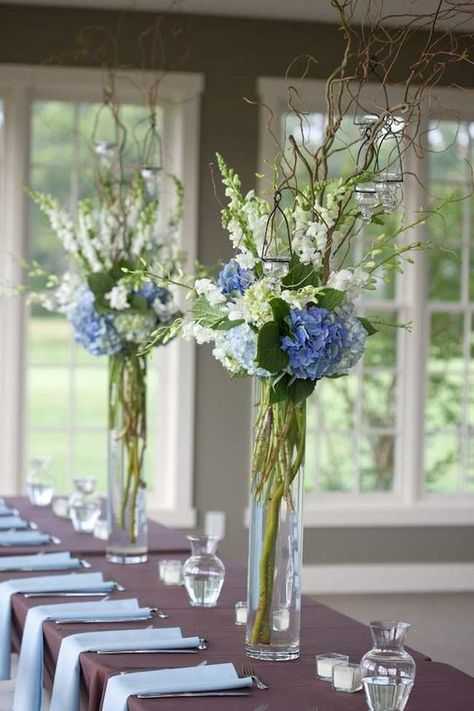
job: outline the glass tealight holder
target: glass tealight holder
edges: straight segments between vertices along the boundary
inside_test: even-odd
[[[175,586],[179,586],[183,585],[183,564],[181,560],[176,560],[170,559],[166,560],[160,561],[161,566],[160,569],[162,577],[162,582],[166,585]]]
[[[39,456],[31,459],[30,466],[27,477],[27,492],[31,505],[39,507],[45,507],[50,505],[54,494],[54,481],[50,470],[51,468],[52,458],[49,456]]]
[[[63,497],[58,497],[53,500],[52,505],[53,514],[61,518],[69,518],[69,508],[68,499]]]
[[[235,624],[239,626],[245,626],[247,623],[248,609],[247,602],[240,601],[235,604]]]
[[[333,672],[333,667],[337,664],[348,663],[349,659],[348,655],[330,652],[323,654],[316,655],[316,675],[320,680],[332,682]]]
[[[335,664],[332,669],[332,687],[335,691],[347,693],[354,693],[360,691],[362,688],[361,674],[359,664],[353,664],[344,662]]]
[[[70,516],[75,530],[80,533],[92,533],[101,514],[101,506],[99,501],[95,500],[83,500],[85,501],[74,504],[70,509]]]

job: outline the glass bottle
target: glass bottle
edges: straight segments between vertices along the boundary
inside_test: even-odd
[[[187,536],[191,546],[191,555],[185,562],[183,568],[184,584],[192,607],[215,607],[221,591],[225,575],[225,567],[222,561],[216,555],[219,538],[212,536]]]
[[[405,637],[410,625],[400,621],[382,621],[371,622],[370,627],[373,640],[373,648],[363,656],[360,665],[362,679],[367,703],[370,711],[404,711],[414,683],[416,668],[415,661],[404,648]]]

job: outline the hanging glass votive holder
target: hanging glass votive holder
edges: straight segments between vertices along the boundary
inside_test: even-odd
[[[281,192],[277,190],[274,196],[274,206],[268,217],[262,249],[261,256],[263,264],[263,270],[265,275],[276,280],[283,278],[288,273],[292,256],[292,252],[290,231],[288,221],[284,212],[279,205],[282,198]]]
[[[159,200],[160,196],[163,174],[163,168],[156,166],[142,166],[140,172],[141,176],[143,180],[146,193],[150,200]]]
[[[355,187],[355,199],[360,210],[361,216],[364,221],[369,221],[373,214],[375,206],[379,203],[379,198],[375,187],[373,183],[361,183]]]
[[[400,203],[402,198],[402,185],[403,179],[400,173],[396,172],[383,171],[374,178],[376,192],[383,209],[384,213],[389,213],[394,211]]]
[[[95,142],[94,147],[95,153],[98,159],[100,167],[104,170],[108,171],[112,170],[117,158],[118,150],[118,144],[101,140]]]

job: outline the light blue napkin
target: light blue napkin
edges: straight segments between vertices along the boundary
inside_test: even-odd
[[[0,517],[0,530],[19,529],[26,529],[28,526],[28,522],[15,515],[4,515]]]
[[[0,502],[0,516],[3,516],[16,515],[16,514],[15,510],[7,505],[1,501]]]
[[[102,601],[98,602],[66,603],[31,608],[28,612],[24,629],[16,682],[13,711],[40,711],[41,705],[43,674],[43,622],[49,619],[65,618],[83,620],[83,619],[108,618],[112,622],[116,619],[128,618],[132,620],[150,613],[150,608],[140,608],[137,599],[126,600]]]
[[[0,572],[7,570],[28,568],[32,570],[57,569],[71,569],[80,567],[81,564],[79,558],[73,558],[69,552],[59,552],[57,553],[42,553],[30,555],[10,556],[6,556],[0,557]]]
[[[117,675],[109,678],[101,711],[127,711],[127,700],[129,696],[141,693],[163,693],[226,690],[252,686],[252,678],[239,678],[232,663],[158,670]]]
[[[62,641],[57,661],[52,694],[50,711],[79,711],[80,705],[79,683],[80,679],[80,668],[79,657],[82,652],[93,651],[101,649],[111,650],[130,649],[157,649],[196,648],[200,642],[199,637],[183,638],[179,627],[178,628],[144,629],[101,631],[71,635]]]
[[[106,592],[114,587],[114,581],[104,582],[102,572],[73,574],[65,575],[47,576],[18,579],[13,579],[0,583],[0,679],[4,680],[10,678],[10,651],[11,629],[11,596],[16,593],[23,592],[57,592],[78,591],[82,590]]]
[[[18,546],[41,545],[51,543],[51,536],[36,530],[15,530],[13,531],[4,531],[0,532],[0,546]]]

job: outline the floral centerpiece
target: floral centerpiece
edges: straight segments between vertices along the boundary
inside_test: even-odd
[[[172,331],[182,326],[184,337],[194,337],[198,343],[213,343],[213,356],[220,361],[233,377],[256,376],[257,392],[251,472],[251,496],[247,652],[261,659],[291,659],[299,655],[299,615],[300,597],[302,476],[306,430],[306,401],[320,379],[344,377],[364,354],[367,337],[376,333],[376,325],[358,314],[354,301],[363,291],[375,289],[378,271],[399,266],[406,253],[420,244],[397,245],[392,234],[381,235],[353,268],[332,268],[334,252],[340,248],[349,227],[361,218],[361,211],[355,197],[355,187],[368,176],[315,182],[294,195],[287,207],[281,208],[282,193],[277,191],[273,205],[251,191],[243,196],[239,177],[218,154],[218,162],[229,204],[222,211],[223,224],[235,249],[235,256],[221,267],[217,277],[196,278],[190,291],[191,308],[184,320],[176,323]],[[381,202],[373,217],[379,221],[384,214]]]
[[[109,528],[108,557],[115,562],[136,562],[146,559],[147,545],[144,499],[144,460],[147,440],[146,423],[146,392],[147,356],[142,350],[159,328],[170,325],[180,313],[171,290],[150,281],[138,281],[133,274],[144,261],[171,275],[178,269],[181,259],[177,245],[176,234],[182,212],[182,187],[174,177],[168,181],[175,191],[175,210],[167,219],[163,218],[157,181],[162,185],[165,177],[158,170],[150,186],[150,169],[134,172],[127,182],[114,180],[112,171],[101,171],[98,195],[94,198],[80,201],[74,216],[49,195],[31,190],[32,197],[47,217],[69,258],[71,269],[60,276],[44,274],[39,265],[32,265],[31,274],[46,277],[46,289],[30,294],[30,299],[50,310],[64,314],[71,324],[75,341],[93,355],[109,357],[109,379],[108,425],[109,433]]]

